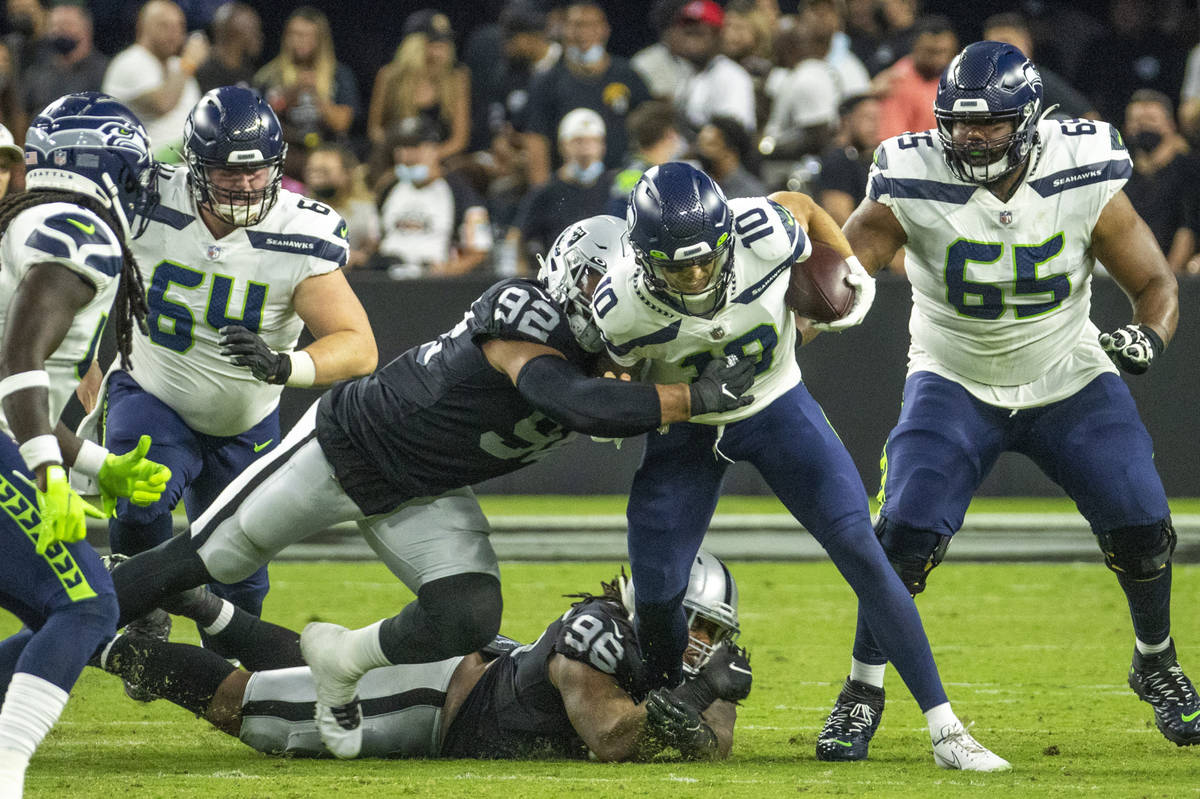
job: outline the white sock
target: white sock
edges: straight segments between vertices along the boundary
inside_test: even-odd
[[[877,665],[864,663],[856,659],[852,658],[850,673],[850,679],[865,683],[875,687],[882,688],[884,684],[884,678],[886,667],[886,663]]]
[[[202,628],[205,635],[216,635],[223,631],[231,621],[234,615],[235,606],[227,600],[221,599],[222,604],[221,609],[216,619],[209,625]]]
[[[1170,647],[1171,641],[1169,634],[1163,641],[1157,644],[1148,644],[1135,637],[1135,642],[1137,650],[1144,655],[1151,655],[1158,654],[1165,651]]]
[[[14,674],[8,688],[0,714],[0,749],[11,750],[23,755],[27,762],[61,714],[69,695],[66,691],[44,679],[27,673],[19,672]]]
[[[355,671],[360,673],[364,673],[374,668],[392,665],[382,651],[380,640],[380,630],[383,619],[366,627],[354,630],[349,630],[343,638],[345,645],[343,661]]]
[[[29,757],[23,753],[9,749],[0,749],[0,799],[20,799],[23,793],[23,780],[29,761]]]
[[[926,718],[931,737],[936,741],[941,735],[942,729],[948,725],[961,725],[949,702],[946,702],[935,706],[924,713]]]

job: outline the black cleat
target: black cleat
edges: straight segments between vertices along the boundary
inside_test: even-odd
[[[1158,728],[1166,738],[1179,746],[1200,745],[1200,697],[1177,661],[1173,640],[1164,652],[1153,655],[1144,655],[1135,649],[1128,679],[1128,683],[1138,696],[1152,706]]]
[[[885,693],[883,688],[847,678],[816,743],[816,758],[822,761],[855,761],[867,759],[870,742],[879,725],[884,706]]]
[[[124,633],[144,637],[156,639],[164,642],[168,641],[172,625],[171,616],[166,611],[156,608],[142,617],[131,622],[125,627]],[[158,696],[132,682],[124,680],[124,689],[127,696],[136,701],[146,703],[158,700]]]

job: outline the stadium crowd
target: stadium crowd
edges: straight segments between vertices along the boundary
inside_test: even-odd
[[[328,16],[313,6],[292,10],[277,42],[265,41],[259,12],[249,3],[149,1],[123,40],[95,41],[88,2],[11,0],[0,45],[0,120],[20,144],[29,117],[65,91],[102,90],[129,104],[146,123],[158,159],[178,160],[182,122],[201,94],[220,85],[245,85],[260,91],[280,117],[289,147],[285,186],[332,205],[349,222],[350,268],[387,270],[396,279],[489,272],[502,276],[535,272],[534,260],[570,222],[604,211],[622,215],[628,191],[647,167],[686,156],[712,174],[730,199],[782,189],[808,192],[841,224],[863,197],[872,152],[889,135],[933,127],[932,102],[939,76],[961,45],[977,37],[1013,43],[1039,65],[1053,116],[1104,119],[1118,126],[1133,151],[1135,169],[1127,191],[1177,273],[1199,273],[1200,159],[1192,149],[1200,134],[1200,57],[1195,10],[1183,0],[1111,0],[1105,9],[1079,4],[1020,3],[985,18],[929,13],[918,0],[656,0],[644,9],[657,41],[633,53],[610,51],[612,3],[563,0],[514,0],[490,5],[472,31],[458,32],[451,25],[454,7],[420,9],[406,15],[394,52],[380,51],[375,75],[357,74],[338,57]],[[0,172],[12,171],[12,191],[23,188],[22,170],[5,157]],[[91,3],[98,15],[113,3]]]

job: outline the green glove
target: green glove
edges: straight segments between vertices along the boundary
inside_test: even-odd
[[[128,497],[135,505],[148,506],[160,498],[171,476],[169,468],[145,457],[151,445],[151,436],[142,435],[135,449],[121,455],[108,454],[96,477],[104,509],[108,515],[112,514],[118,497]]]
[[[36,489],[41,524],[36,528],[38,535],[36,547],[37,554],[43,554],[55,542],[78,542],[86,536],[85,517],[106,518],[105,514],[80,498],[69,486],[66,473],[61,465],[53,464],[46,467],[46,490]]]

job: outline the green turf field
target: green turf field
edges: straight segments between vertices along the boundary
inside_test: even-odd
[[[257,797],[523,797],[743,797],[872,795],[876,797],[1003,796],[1179,797],[1200,795],[1200,747],[1179,750],[1153,728],[1150,710],[1123,683],[1133,644],[1123,598],[1111,574],[1099,565],[952,564],[937,571],[920,603],[948,691],[961,718],[975,722],[975,737],[1014,763],[1011,774],[973,775],[936,769],[921,715],[894,673],[888,672],[889,703],[869,763],[832,765],[814,760],[813,741],[847,668],[854,623],[854,597],[829,564],[731,563],[742,592],[743,641],[752,651],[756,687],[740,713],[732,760],[724,763],[603,764],[562,762],[365,762],[299,761],[263,757],[164,701],[142,706],[126,700],[116,679],[89,669],[77,686],[63,718],[36,755],[27,778],[27,797]],[[273,587],[264,616],[296,628],[317,617],[357,627],[395,611],[410,597],[381,565],[370,563],[285,563],[272,566]],[[614,573],[618,564],[504,564],[506,634],[529,641],[566,605],[560,594],[594,588]],[[1200,678],[1200,566],[1176,567],[1174,606],[1184,665]],[[174,640],[195,640],[194,629],[180,622]],[[0,634],[16,629],[11,617],[0,618]]]

